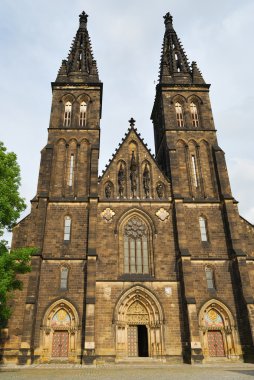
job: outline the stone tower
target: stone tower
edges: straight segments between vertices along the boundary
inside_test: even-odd
[[[240,220],[236,201],[232,195],[223,151],[218,145],[209,96],[210,84],[206,83],[196,63],[189,64],[188,59],[181,42],[173,27],[173,17],[168,13],[164,16],[165,28],[165,33],[163,42],[159,75],[159,82],[156,88],[156,95],[151,118],[154,126],[156,160],[171,181],[173,215],[176,240],[176,254],[181,291],[188,327],[185,332],[189,335],[191,342],[196,342],[191,349],[192,359],[199,355],[199,350],[195,348],[200,346],[200,328],[197,316],[197,298],[201,296],[202,290],[195,289],[194,279],[201,262],[213,271],[219,272],[225,264],[230,275],[228,282],[232,281],[232,295],[236,304],[236,312],[241,333],[240,337],[247,356],[250,348],[253,356],[253,345],[247,311],[249,301],[251,306],[253,302],[249,280],[246,271],[246,254],[244,246],[244,240],[241,236]],[[201,238],[201,245],[195,234],[195,221],[200,224],[201,234],[203,229],[204,234]],[[209,290],[211,295],[219,296],[217,283],[217,292],[213,289]],[[213,239],[209,234],[208,230],[214,232]],[[223,240],[219,232],[223,231]]]
[[[156,157],[152,155],[135,127],[135,120],[131,117],[128,131],[102,174],[98,178],[98,163],[100,144],[100,124],[102,101],[102,88],[87,29],[87,15],[83,12],[80,16],[79,28],[73,41],[67,60],[63,60],[56,79],[52,84],[53,97],[47,144],[42,153],[37,193],[32,202],[31,213],[16,225],[13,232],[13,247],[38,246],[38,253],[32,257],[32,273],[23,276],[24,289],[16,294],[8,327],[2,334],[1,342],[3,361],[21,363],[63,361],[81,363],[119,362],[138,357],[170,362],[194,362],[253,360],[254,308],[253,290],[254,284],[254,227],[239,216],[236,200],[232,197],[223,150],[218,146],[209,97],[209,88],[195,62],[190,65],[180,41],[173,27],[172,17],[168,12],[165,16],[165,32],[156,95],[151,118],[154,126]]]

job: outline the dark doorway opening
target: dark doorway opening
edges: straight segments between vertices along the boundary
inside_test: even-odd
[[[148,336],[147,327],[144,325],[138,325],[138,353],[139,357],[148,357]]]

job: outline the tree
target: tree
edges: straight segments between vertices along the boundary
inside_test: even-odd
[[[4,144],[0,141],[0,236],[4,235],[3,234],[4,228],[10,230],[12,226],[16,221],[20,215],[20,214],[26,207],[24,199],[20,197],[19,191],[20,181],[20,169],[17,160],[16,154],[12,152],[7,153]]]
[[[5,229],[10,230],[26,206],[24,199],[19,195],[20,177],[20,169],[18,164],[16,155],[12,152],[8,153],[3,143],[0,141],[0,237],[2,237]],[[12,296],[12,291],[18,289],[22,289],[22,281],[16,277],[17,275],[31,271],[30,262],[31,254],[35,253],[35,248],[21,248],[8,252],[7,243],[5,240],[0,240],[0,328],[5,327],[11,314],[10,300]]]

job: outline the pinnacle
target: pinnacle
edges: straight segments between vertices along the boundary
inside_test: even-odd
[[[171,12],[167,12],[165,16],[163,16],[166,29],[173,28],[173,18],[171,14],[169,13]]]
[[[86,28],[88,15],[83,11],[79,16],[80,28]]]
[[[96,61],[94,59],[92,49],[91,42],[87,28],[87,21],[88,15],[83,11],[79,16],[79,28],[72,42],[66,62],[65,70],[60,69],[61,75],[58,74],[57,78],[57,82],[82,82],[86,83],[93,82],[91,83],[99,82],[98,72],[97,67]]]
[[[175,31],[173,27],[173,19],[172,15],[168,12],[164,17],[164,22],[166,28],[163,41],[161,58],[159,80],[160,78],[160,83],[191,83],[191,70],[188,59],[182,44]]]

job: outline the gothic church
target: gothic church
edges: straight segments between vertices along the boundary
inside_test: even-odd
[[[172,16],[168,13],[164,16],[165,30],[156,95],[151,115],[155,141],[155,158],[150,152],[137,131],[134,118],[129,119],[130,126],[125,136],[102,175],[98,177],[98,161],[100,146],[100,125],[103,85],[100,80],[87,28],[87,16],[84,11],[80,16],[79,27],[71,47],[67,60],[63,60],[55,82],[52,83],[52,105],[47,145],[42,149],[37,193],[31,202],[31,212],[14,227],[12,248],[29,246],[38,247],[38,253],[32,257],[32,272],[23,276],[24,288],[16,294],[13,304],[13,313],[7,329],[2,332],[1,355],[3,362],[24,364],[60,361],[78,363],[98,363],[146,360],[150,361],[200,363],[219,361],[254,361],[254,226],[239,215],[236,201],[232,195],[223,151],[218,144],[209,97],[209,88],[195,62],[190,65],[181,43],[173,27]]]

